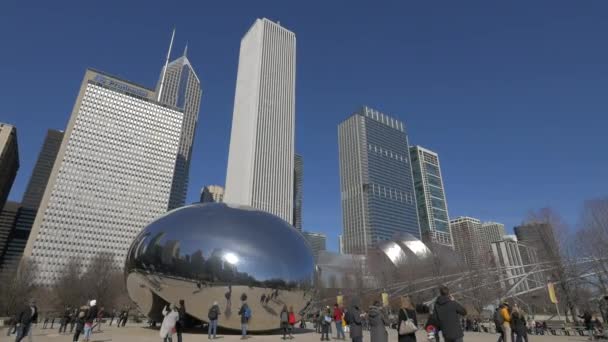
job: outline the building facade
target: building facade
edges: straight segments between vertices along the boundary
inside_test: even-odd
[[[481,227],[481,221],[478,219],[470,217],[458,217],[451,220],[450,223],[454,244],[455,250],[461,258],[462,262],[469,267],[479,267],[478,238]]]
[[[434,243],[448,246],[453,248],[453,241],[449,223],[449,218],[444,186],[438,154],[420,146],[412,146],[410,151],[415,189],[422,240],[426,243]]]
[[[302,194],[303,186],[303,160],[301,155],[295,153],[294,164],[294,201],[293,210],[294,214],[293,223],[294,227],[300,231],[302,231],[302,208],[303,192]]]
[[[2,261],[0,264],[0,272],[11,270],[15,270],[18,266],[20,261],[32,227],[45,190],[63,138],[63,132],[57,130],[49,129],[44,140],[42,148],[39,154],[31,176],[24,194],[18,214],[6,246],[4,250],[0,249],[0,254]]]
[[[158,102],[154,90],[90,69],[85,74],[55,162],[23,255],[30,257],[38,267],[37,283],[47,285],[55,283],[70,260],[77,260],[84,269],[98,253],[112,253],[114,257],[114,266],[118,271],[123,267],[127,251],[134,237],[150,222],[167,211],[182,130],[183,116],[182,110]]]
[[[200,105],[202,94],[201,83],[195,71],[187,57],[185,49],[183,56],[169,63],[162,69],[156,90],[160,102],[179,109],[183,111],[182,133],[176,162],[170,200],[168,209],[170,210],[184,205],[186,199],[189,181],[189,173],[192,155],[192,148],[199,115]],[[161,93],[161,83],[163,83],[163,73],[164,75],[164,82]]]
[[[534,264],[538,263],[538,258],[535,249],[517,241],[509,239],[495,241],[491,243],[491,249],[494,262],[496,267],[500,268],[499,275],[500,285],[503,290],[507,291],[515,286],[514,291],[518,292],[527,291],[533,288],[545,286],[539,273],[528,276],[525,280],[520,282],[525,274],[533,270]]]
[[[535,248],[540,261],[545,262],[549,262],[557,260],[559,257],[559,247],[553,231],[552,227],[549,223],[539,222],[531,222],[529,223],[514,227],[514,231],[517,237],[517,240],[531,247]]]
[[[1,267],[4,263],[4,252],[7,248],[10,236],[13,234],[13,230],[15,229],[15,225],[20,206],[20,203],[11,201],[7,201],[3,209],[0,213],[0,274],[2,269]]]
[[[326,251],[326,235],[321,233],[317,233],[309,232],[304,231],[303,234],[306,239],[311,247],[315,260],[317,260],[321,251]]]
[[[0,123],[0,212],[5,204],[11,189],[20,165],[19,160],[17,137],[17,132],[15,127],[11,125],[3,123]]]
[[[420,239],[420,232],[407,135],[403,122],[368,107],[363,107],[338,126],[341,198],[343,230],[343,245],[345,254],[365,254],[370,247],[383,240],[388,240],[400,233],[409,233]]]
[[[250,206],[276,215],[293,225],[294,181],[295,96],[295,75],[296,41],[294,33],[267,19],[257,19],[241,41],[228,162],[226,182],[226,202]]]
[[[205,203],[220,203],[224,202],[224,188],[218,185],[210,185],[204,187],[201,192],[200,202]]]
[[[479,241],[485,248],[489,249],[492,243],[498,241],[502,241],[505,237],[505,229],[503,224],[496,222],[483,222],[480,229]]]

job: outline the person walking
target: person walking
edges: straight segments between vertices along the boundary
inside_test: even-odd
[[[511,312],[509,304],[506,302],[504,302],[501,309],[500,310],[500,316],[502,320],[502,327],[503,333],[502,338],[503,336],[503,342],[512,342],[511,316]]]
[[[183,330],[185,327],[186,313],[185,306],[185,302],[182,298],[181,300],[180,298],[178,308],[179,319],[176,325],[177,341],[178,342],[182,342],[182,336]]]
[[[168,310],[167,305],[163,309],[162,313],[164,317],[161,325],[160,332],[160,336],[163,342],[172,342],[172,338],[176,331],[176,325],[179,319],[179,314],[178,309],[173,303]]]
[[[20,342],[24,337],[29,335],[31,341],[31,334],[32,324],[36,323],[38,318],[38,309],[35,300],[32,299],[19,313],[16,318],[15,321],[17,329],[16,342]]]
[[[79,308],[77,307],[75,307],[71,313],[70,318],[70,334],[72,334],[74,330],[78,316],[79,312]]]
[[[72,308],[69,306],[68,305],[64,311],[59,330],[59,334],[64,333],[66,333],[67,327],[68,323],[69,325],[70,323],[72,312]]]
[[[512,315],[512,325],[513,335],[517,337],[514,340],[514,342],[528,342],[527,331],[526,321],[526,317],[524,313],[521,309],[514,305],[514,309]]]
[[[97,320],[95,325],[97,328],[97,332],[101,332],[101,326],[104,314],[104,307],[101,307],[98,312],[97,316]]]
[[[72,320],[75,326],[75,329],[73,337],[73,342],[77,342],[79,339],[80,334],[83,332],[85,324],[85,320],[89,308],[85,305],[80,308],[81,309],[76,309],[76,312]]]
[[[445,342],[463,342],[464,334],[460,322],[460,317],[467,314],[466,309],[461,304],[454,300],[453,296],[451,295],[448,287],[444,286],[440,286],[439,290],[440,294],[437,298],[435,302],[433,313],[436,322],[437,322],[439,330],[442,332]]]
[[[211,339],[213,334],[213,339],[217,339],[217,331],[218,321],[220,313],[220,309],[217,301],[214,301],[212,306],[209,310],[208,315],[209,322],[208,329],[208,339]]]
[[[369,323],[370,329],[370,342],[388,342],[388,333],[385,327],[386,325],[386,320],[384,316],[380,302],[375,301],[373,305],[369,308],[367,315]]]
[[[241,322],[242,334],[241,339],[247,339],[247,335],[248,323],[251,318],[252,313],[250,308],[247,303],[247,296],[244,292],[241,296],[242,305],[241,306],[238,313],[241,317]]]
[[[109,326],[112,326],[113,321],[116,317],[117,312],[116,309],[113,309],[111,314],[110,319]]]
[[[585,310],[583,314],[578,316],[579,318],[583,319],[584,325],[589,335],[589,340],[593,340],[593,332],[594,330],[592,321],[592,317],[591,313],[587,310]]]
[[[89,341],[92,333],[94,321],[97,319],[98,311],[97,304],[96,300],[91,300],[89,304],[89,308],[86,315],[85,319],[84,328],[84,341],[87,342]]]
[[[359,308],[358,304],[353,304],[348,310],[346,322],[349,326],[350,336],[352,342],[363,342],[363,330],[362,315]]]
[[[333,320],[329,306],[328,305],[321,315],[322,316],[321,327],[321,341],[328,341],[330,340],[329,335],[329,327],[330,327]]]
[[[415,308],[409,296],[402,296],[401,299],[401,306],[398,315],[398,319],[397,330],[399,331],[402,324],[407,324],[408,320],[412,322],[417,328],[418,324]],[[398,342],[416,342],[416,333],[415,331],[408,334],[404,334],[402,335],[398,333]]]
[[[345,337],[344,330],[342,325],[343,313],[338,304],[334,304],[333,316],[333,320],[335,325],[336,331],[336,339],[340,339],[345,340]]]
[[[284,305],[282,310],[280,314],[280,329],[282,330],[283,334],[282,340],[283,339],[285,340],[288,333],[289,318],[289,314],[286,305]]]
[[[290,306],[289,311],[288,318],[289,338],[292,339],[293,339],[293,337],[292,333],[297,320],[296,321],[296,316],[293,310],[293,306]]]
[[[499,335],[497,342],[504,342],[504,338],[503,323],[504,321],[502,317],[501,312],[503,306],[501,303],[495,310],[493,317],[493,319],[495,326],[496,333],[500,334]]]

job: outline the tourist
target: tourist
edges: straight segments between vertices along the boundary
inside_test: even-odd
[[[248,323],[251,318],[252,313],[250,308],[247,303],[247,296],[244,292],[241,296],[242,305],[241,306],[238,313],[241,317],[241,322],[242,334],[241,339],[246,339],[247,335]]]
[[[289,335],[290,339],[293,339],[292,332],[296,323],[296,318],[295,314],[293,310],[293,306],[290,306],[289,311],[288,317],[289,331]]]
[[[385,328],[386,324],[386,320],[384,316],[380,302],[375,301],[373,305],[369,308],[367,315],[370,328],[370,342],[388,342],[388,333]]]
[[[111,315],[111,319],[109,323],[109,326],[112,326],[113,321],[116,317],[117,312],[116,309],[113,309]]]
[[[72,320],[72,321],[75,325],[75,331],[73,337],[73,342],[77,342],[81,333],[83,332],[85,324],[85,319],[89,308],[85,305],[80,308],[81,309],[76,309],[76,313]]]
[[[333,320],[332,317],[330,309],[328,305],[323,313],[322,311],[321,332],[321,341],[328,341],[330,340],[329,335],[329,328]]]
[[[502,341],[505,342],[512,342],[511,316],[511,312],[509,304],[506,302],[504,302],[501,309],[500,310],[500,316],[502,319],[502,327],[503,333],[502,337],[503,337]]]
[[[454,299],[449,290],[446,286],[441,286],[439,290],[440,294],[436,299],[433,312],[434,317],[438,325],[438,329],[441,331],[446,342],[462,342],[464,335],[460,322],[460,316],[466,316],[466,311],[464,307]]]
[[[524,312],[515,304],[512,315],[512,324],[513,336],[517,336],[514,338],[514,342],[528,342],[526,322],[526,317]]]
[[[59,334],[63,333],[61,332],[65,333],[67,329],[67,325],[70,323],[72,312],[72,308],[69,306],[68,305],[64,311],[59,330]]]
[[[284,338],[285,340],[288,333],[289,319],[289,315],[286,304],[284,305],[282,310],[280,314],[280,328],[283,332],[283,340]]]
[[[587,310],[585,310],[582,315],[577,316],[582,319],[585,327],[589,335],[589,340],[593,340],[593,330],[592,317],[591,313]]]
[[[495,310],[494,314],[493,315],[493,319],[495,326],[496,333],[500,334],[499,335],[497,342],[503,342],[504,340],[504,334],[503,325],[504,321],[501,314],[501,309],[502,311],[503,306],[501,303]]]
[[[98,313],[97,317],[97,321],[96,325],[97,329],[97,332],[101,332],[101,326],[104,313],[104,307],[101,307]]]
[[[208,329],[208,339],[211,339],[213,334],[213,339],[216,339],[218,320],[220,313],[220,311],[219,306],[217,301],[214,301],[212,306],[209,310],[208,315],[209,322]]]
[[[343,324],[343,313],[337,303],[334,306],[333,317],[334,323],[335,321],[336,333],[336,339],[340,339],[345,340],[345,336],[343,327],[342,322]]]
[[[20,311],[15,320],[17,331],[16,342],[21,341],[24,337],[29,335],[31,341],[31,334],[32,324],[37,323],[38,313],[38,309],[35,304],[35,300],[31,299],[28,306],[26,306]]]
[[[415,308],[409,296],[402,296],[401,299],[401,307],[398,314],[398,319],[397,330],[399,331],[402,324],[406,324],[408,320],[412,321],[417,328],[418,324]],[[416,335],[415,331],[408,334],[398,334],[398,342],[416,342]]]
[[[362,315],[359,308],[357,304],[353,304],[348,311],[346,322],[349,326],[350,336],[352,342],[363,342],[363,336]]]
[[[185,303],[183,299],[180,299],[179,302],[178,307],[179,319],[176,325],[177,341],[178,342],[182,342],[182,336],[183,330],[185,326],[186,313],[185,308]]]
[[[85,342],[88,342],[92,333],[93,325],[94,322],[97,317],[98,311],[96,300],[91,300],[89,304],[89,308],[85,318],[84,329],[84,338]]]
[[[160,336],[163,342],[172,342],[172,338],[176,331],[176,326],[179,319],[179,314],[178,309],[173,303],[170,307],[170,312],[167,308],[167,306],[164,307],[162,313],[164,317],[161,325],[160,332]]]
[[[74,327],[75,327],[79,312],[79,308],[75,307],[72,312],[70,316],[70,334],[74,331]]]

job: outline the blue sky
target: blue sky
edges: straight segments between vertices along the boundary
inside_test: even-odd
[[[434,150],[440,154],[451,217],[467,215],[505,223],[509,229],[520,222],[530,210],[551,206],[574,226],[584,200],[608,196],[608,134],[608,43],[608,1],[365,1],[56,1],[4,1],[0,4],[0,120],[18,126],[21,167],[10,197],[13,201],[21,198],[47,128],[65,129],[85,68],[92,67],[153,87],[160,73],[173,25],[177,30],[174,58],[178,56],[188,40],[188,55],[202,81],[204,91],[196,136],[188,200],[195,201],[203,184],[224,184],[240,39],[257,17],[268,17],[295,32],[297,39],[297,84],[296,88],[297,150],[304,156],[304,229],[327,233],[329,248],[335,249],[341,228],[337,135],[337,125],[363,103],[404,120],[412,142]]]

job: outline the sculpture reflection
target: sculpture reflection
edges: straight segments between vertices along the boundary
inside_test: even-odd
[[[273,215],[249,208],[210,203],[190,205],[173,211],[156,220],[143,230],[133,242],[126,261],[125,274],[130,297],[151,319],[160,320],[162,307],[167,303],[176,303],[181,299],[185,300],[187,313],[198,320],[207,321],[207,312],[214,301],[218,301],[223,315],[219,318],[219,325],[225,328],[240,329],[240,318],[237,314],[242,298],[246,297],[253,314],[248,327],[252,331],[263,331],[277,328],[278,313],[283,305],[293,306],[295,310],[303,310],[311,301],[315,267],[312,253],[303,236],[286,222]]]

